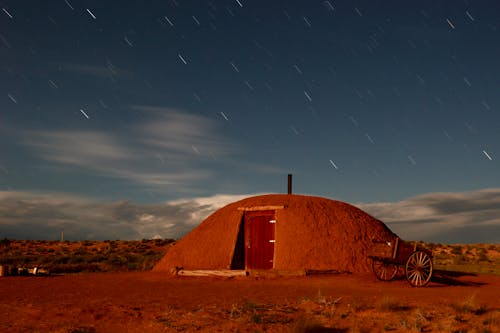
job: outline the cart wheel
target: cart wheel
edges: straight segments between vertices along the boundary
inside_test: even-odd
[[[411,254],[406,263],[406,277],[409,283],[414,287],[423,287],[429,282],[432,275],[433,270],[433,266],[431,257],[426,252],[420,251],[416,251]]]
[[[382,281],[389,281],[393,279],[396,275],[398,270],[398,268],[395,264],[386,263],[382,261],[373,260],[372,263],[372,269],[374,273],[377,278],[378,279]]]

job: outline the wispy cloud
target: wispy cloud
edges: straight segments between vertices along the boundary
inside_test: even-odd
[[[63,229],[67,240],[93,239],[137,239],[158,237],[167,238],[179,238],[188,232],[215,210],[233,201],[248,195],[219,195],[211,197],[179,200],[157,204],[140,204],[123,201],[105,203],[94,200],[59,193],[37,194],[26,192],[0,192],[0,237],[27,239],[57,239]]]
[[[67,164],[71,164],[95,169],[99,167],[93,163],[99,162],[100,163],[105,162],[110,163],[124,161],[130,159],[134,152],[121,143],[118,137],[110,134],[96,131],[52,131],[48,132],[38,132],[32,133],[32,139],[29,143],[31,146],[39,148],[45,159]]]
[[[234,150],[234,144],[228,144],[220,134],[214,120],[198,115],[187,114],[173,109],[145,106],[137,106],[133,108],[146,114],[145,120],[121,131],[94,131],[96,130],[30,132],[25,135],[27,144],[34,149],[37,155],[48,161],[98,172],[102,175],[122,179],[152,188],[165,186],[166,184],[187,183],[209,178],[212,174],[211,170],[203,166],[204,160],[224,156]]]
[[[161,107],[147,106],[133,106],[132,108],[151,116],[150,120],[138,125],[136,129],[141,142],[145,145],[166,153],[168,157],[183,156],[181,157],[194,156],[201,154],[207,156],[224,155],[234,150],[234,144],[229,142],[218,133],[218,128],[216,124],[213,120],[203,116],[185,113],[170,109]]]
[[[220,194],[206,197],[188,198],[156,204],[141,204],[124,201],[103,203],[95,200],[57,193],[37,194],[26,192],[0,192],[0,237],[43,239],[57,239],[63,228],[68,239],[136,239],[157,237],[178,239],[194,228],[210,214],[229,203],[251,196],[250,194],[238,195]],[[487,189],[469,192],[451,193],[430,193],[394,203],[384,203],[356,204],[362,209],[385,222],[391,229],[404,239],[429,241],[445,243],[500,243],[500,189]]]
[[[202,221],[205,218],[220,208],[230,203],[249,197],[251,195],[245,194],[237,195],[221,194],[217,195],[186,199],[173,200],[168,202],[171,205],[178,205],[191,208],[189,213],[190,219],[188,224],[192,225],[196,225]]]
[[[468,242],[477,242],[496,243],[500,242],[500,188],[463,192],[453,192],[431,193],[421,195],[397,202],[386,202],[363,204],[357,204],[357,206],[386,223],[392,230],[405,239],[453,243]]]

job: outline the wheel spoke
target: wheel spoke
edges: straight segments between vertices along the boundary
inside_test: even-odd
[[[426,252],[422,251],[415,251],[408,259],[406,265],[406,276],[409,283],[413,286],[418,287],[425,286],[429,281],[432,275],[432,259]]]
[[[421,253],[417,253],[417,255],[415,257],[416,264],[418,267],[421,263],[421,258],[422,260],[421,255]]]
[[[377,278],[378,279],[382,281],[389,281],[393,279],[397,273],[398,269],[396,265],[379,261],[373,261],[372,264],[372,269]]]
[[[424,253],[422,253],[420,264],[421,266],[425,266],[426,265],[426,261],[429,259],[427,255]]]
[[[417,285],[421,285],[421,279],[422,281],[421,275],[418,271],[417,276]]]
[[[417,285],[419,285],[419,287],[422,283],[421,284],[422,278],[422,277],[419,271],[417,274]]]

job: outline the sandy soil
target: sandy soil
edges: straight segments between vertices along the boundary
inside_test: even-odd
[[[371,275],[332,275],[324,276],[258,278],[254,277],[212,278],[168,277],[165,273],[148,272],[144,273],[111,273],[33,277],[0,277],[0,332],[168,332],[184,331],[221,332],[394,332],[500,332],[500,276],[436,274],[434,280],[425,288],[413,288],[404,280],[380,283]]]

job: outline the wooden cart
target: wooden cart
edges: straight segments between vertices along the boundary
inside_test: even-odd
[[[382,281],[389,281],[395,278],[398,272],[400,267],[405,267],[405,273],[407,281],[414,287],[422,287],[428,284],[431,278],[433,271],[432,253],[428,250],[417,246],[415,242],[404,241],[397,237],[392,241],[387,241],[373,240],[374,245],[369,257],[372,261],[372,269],[376,277]]]

